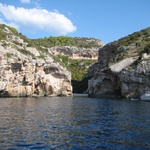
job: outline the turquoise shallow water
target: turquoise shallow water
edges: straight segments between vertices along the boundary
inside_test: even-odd
[[[56,97],[44,97],[40,98],[0,98],[0,150],[36,150],[63,149],[76,150],[107,149],[125,149],[133,150],[142,149],[150,149],[150,102],[133,101],[125,100],[99,99],[95,99],[83,97],[66,98]]]

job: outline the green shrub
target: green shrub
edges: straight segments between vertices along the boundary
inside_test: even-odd
[[[10,58],[15,55],[12,53],[7,53],[7,58]]]
[[[35,45],[40,45],[41,47],[41,45],[48,48],[48,47],[59,46],[69,46],[84,47],[86,48],[99,47],[99,46],[96,41],[96,39],[93,39],[93,42],[92,40],[91,42],[92,38],[80,38],[64,36],[55,37],[49,36],[51,37],[47,37],[38,39],[32,40]],[[90,41],[90,42],[87,41],[89,40]]]
[[[42,59],[46,58],[45,57],[44,55],[39,55],[41,56],[37,56],[37,58]]]
[[[54,60],[57,62],[58,62],[62,65],[67,68],[67,70],[71,72],[72,77],[72,81],[73,80],[81,81],[83,76],[87,74],[88,70],[88,67],[86,66],[89,66],[95,63],[97,61],[91,60],[74,60],[70,58],[68,57],[70,56],[58,55],[56,56],[54,56]]]
[[[28,55],[34,57],[34,56],[31,52],[24,49],[17,49],[19,52],[25,55]]]
[[[9,29],[15,34],[18,34],[17,28],[16,30],[14,27],[10,27],[9,25]]]
[[[148,44],[144,47],[144,52],[148,54],[150,53],[150,43]]]

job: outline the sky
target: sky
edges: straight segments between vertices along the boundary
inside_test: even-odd
[[[150,0],[0,0],[0,23],[5,24],[17,28],[18,31],[27,37],[32,39],[41,38],[52,36],[60,36],[83,37],[94,38],[102,40],[106,44],[112,42],[130,34],[134,32],[139,31],[145,28],[150,27]]]

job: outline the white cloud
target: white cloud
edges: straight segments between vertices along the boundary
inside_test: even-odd
[[[65,35],[76,30],[76,28],[71,21],[62,14],[59,14],[61,13],[55,11],[51,12],[50,12],[45,9],[40,9],[34,8],[30,9],[26,9],[22,7],[18,7],[16,8],[13,6],[8,5],[4,5],[0,3],[0,11],[4,16],[6,20],[12,23],[17,24],[20,26],[23,25],[24,27],[28,27],[31,29],[36,30],[34,29],[41,30],[58,35]]]
[[[23,3],[30,3],[30,0],[19,0]]]

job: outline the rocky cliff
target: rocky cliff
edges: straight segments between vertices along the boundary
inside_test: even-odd
[[[148,29],[141,30],[140,32],[136,32],[132,34],[117,41],[108,44],[102,48],[99,49],[99,56],[98,61],[89,71],[89,75],[86,76],[92,76],[92,77],[89,81],[88,90],[89,96],[94,97],[117,97],[134,98],[138,98],[142,95],[147,91],[150,91],[150,28],[146,28]]]
[[[62,36],[58,37],[52,37],[44,38],[40,39],[32,40],[32,43],[34,43],[34,45],[39,46],[39,45],[43,47],[43,48],[48,50],[48,52],[56,56],[59,55],[63,55],[68,56],[72,59],[79,60],[84,59],[93,60],[97,60],[98,56],[98,50],[99,48],[104,46],[104,44],[101,40],[92,38],[80,38],[74,37],[76,38],[71,37]]]
[[[36,47],[32,47],[28,46],[29,43],[20,37],[16,35],[16,31],[12,30],[13,28],[8,27],[4,25],[1,25],[0,30],[1,35],[0,38],[1,39],[0,44],[0,97],[25,96],[67,96],[72,95],[71,77],[71,73],[64,67],[59,64],[60,63],[55,62],[52,55],[46,51],[41,51],[41,49],[37,49]]]
[[[79,60],[83,59],[88,60],[86,59],[93,60],[97,60],[98,58],[98,49],[100,48],[83,48],[72,46],[57,46],[49,48],[49,52],[53,54],[54,55],[63,55],[68,56],[72,59]],[[102,44],[101,46],[103,46]]]

